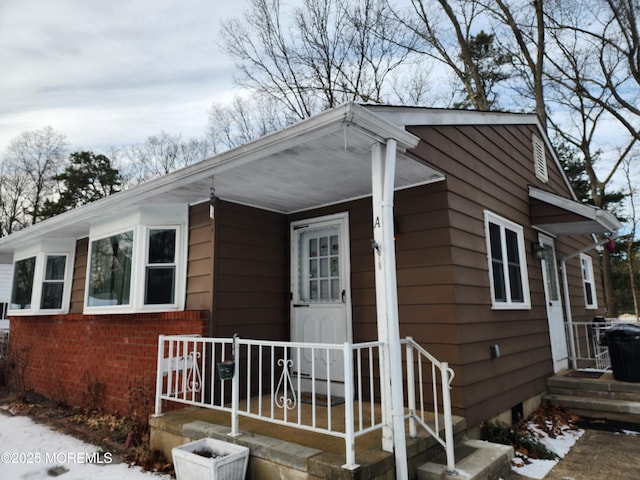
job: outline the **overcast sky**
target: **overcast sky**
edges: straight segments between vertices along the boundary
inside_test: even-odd
[[[103,147],[141,143],[150,135],[164,131],[187,138],[204,136],[208,112],[213,101],[226,102],[240,91],[233,84],[234,67],[228,57],[220,51],[218,37],[220,20],[241,14],[247,8],[248,0],[0,0],[0,156],[12,139],[24,131],[38,129],[49,125],[66,137],[72,149],[99,150]]]

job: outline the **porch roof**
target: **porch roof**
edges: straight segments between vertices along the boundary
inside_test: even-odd
[[[419,138],[357,103],[347,103],[268,135],[247,144],[71,211],[46,220],[0,239],[0,252],[11,252],[47,238],[80,238],[88,236],[92,225],[119,218],[143,205],[157,205],[196,204],[208,201],[212,185],[218,198],[282,213],[290,213],[369,196],[372,192],[371,165],[371,151],[374,144],[395,138],[397,144],[395,189],[401,189],[442,180],[444,175],[406,151],[418,145]]]
[[[594,206],[588,205],[530,186],[529,191],[532,225],[551,234],[559,236],[564,235],[574,235],[611,232],[615,232],[621,228],[621,223],[609,212]]]

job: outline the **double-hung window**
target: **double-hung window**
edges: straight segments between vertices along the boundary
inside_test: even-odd
[[[585,254],[581,254],[580,259],[583,283],[585,300],[585,305],[587,309],[597,309],[597,302],[593,266],[593,261],[591,256]]]
[[[492,306],[495,309],[530,309],[530,299],[524,242],[523,227],[490,212],[485,211],[485,225]]]
[[[65,282],[65,275],[67,260],[67,255],[46,255],[44,265],[44,278],[42,284],[41,304],[40,307],[43,310],[58,310],[62,308],[63,302],[63,297]]]
[[[145,272],[145,281],[144,304],[148,305],[171,304],[175,304],[176,268],[176,241],[177,232],[176,228],[152,228],[147,230],[147,242]]]

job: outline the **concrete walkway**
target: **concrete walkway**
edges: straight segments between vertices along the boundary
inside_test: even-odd
[[[569,452],[551,471],[543,480],[640,480],[640,435],[629,435],[618,433],[588,429]],[[525,480],[529,478],[512,473],[505,480]]]

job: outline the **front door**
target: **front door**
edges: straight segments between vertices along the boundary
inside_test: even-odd
[[[291,224],[291,341],[296,342],[341,344],[352,341],[349,275],[350,265],[348,229],[348,213],[300,221]],[[311,349],[302,349],[299,358],[294,357],[294,372],[305,378],[313,378],[324,381],[317,382],[317,387],[322,390],[326,389],[327,379],[331,380],[332,392],[343,390],[344,378],[343,359],[341,354],[326,350],[316,350],[313,355]]]
[[[553,363],[555,372],[568,368],[568,353],[562,303],[561,298],[559,285],[557,263],[553,238],[540,234],[539,240],[544,249],[544,257],[542,260],[542,267],[546,306],[549,328]]]

